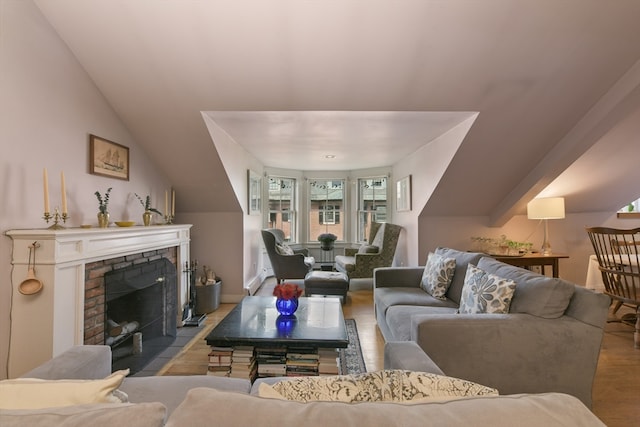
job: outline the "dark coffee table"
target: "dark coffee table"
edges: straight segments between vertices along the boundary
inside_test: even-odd
[[[280,317],[275,307],[276,297],[247,296],[206,336],[207,345],[222,347],[246,346],[263,347],[275,347],[296,348],[300,347],[313,348],[347,348],[348,340],[340,299],[331,297],[323,298],[300,298],[298,309],[293,318],[284,318]]]

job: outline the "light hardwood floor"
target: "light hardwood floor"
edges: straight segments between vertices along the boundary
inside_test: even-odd
[[[592,410],[604,423],[611,427],[640,425],[640,350],[633,348],[633,328],[619,323],[607,323],[593,390],[594,403]],[[352,318],[356,320],[360,341],[367,370],[372,371],[383,369],[383,353],[384,341],[377,327],[373,313],[372,291],[370,286],[354,287],[352,283],[347,303],[343,307],[345,318]],[[173,359],[159,371],[157,375],[193,375],[206,373],[208,348],[204,339],[209,330],[223,318],[233,308],[235,304],[222,304],[215,312],[209,314],[205,322],[207,326]]]

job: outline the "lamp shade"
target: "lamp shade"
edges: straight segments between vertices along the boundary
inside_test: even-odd
[[[555,197],[551,198],[544,198],[534,199],[527,204],[527,215],[529,219],[560,219],[565,218],[565,212],[564,197]]]

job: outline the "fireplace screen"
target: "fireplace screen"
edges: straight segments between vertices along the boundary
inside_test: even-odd
[[[105,273],[105,344],[110,345],[112,349],[112,370],[130,368],[132,374],[141,370],[155,357],[174,342],[177,332],[177,291],[176,268],[168,259],[161,259],[135,265]]]

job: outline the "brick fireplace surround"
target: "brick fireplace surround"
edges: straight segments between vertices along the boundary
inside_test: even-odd
[[[108,272],[155,260],[162,258],[166,258],[173,263],[180,272],[179,264],[177,264],[177,252],[176,247],[172,247],[108,259],[85,264],[85,289],[84,312],[84,344],[96,344],[101,345],[105,343],[104,339],[105,307],[105,285],[104,274]]]
[[[182,309],[187,300],[188,283],[180,267],[189,261],[190,233],[191,224],[142,227],[48,230],[12,230],[5,232],[13,241],[12,266],[12,284],[11,329],[9,363],[9,378],[16,377],[64,351],[74,345],[98,343],[104,339],[102,323],[104,319],[104,288],[100,278],[104,273],[118,267],[163,257],[175,262],[178,272],[178,300],[176,316],[181,316]],[[34,242],[38,243],[35,269],[36,275],[44,284],[42,291],[34,295],[24,295],[18,292],[18,286],[27,277],[29,246]]]

